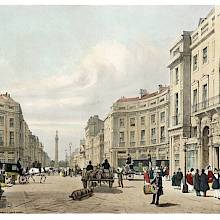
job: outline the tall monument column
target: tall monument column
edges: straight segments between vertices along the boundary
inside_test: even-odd
[[[55,142],[55,167],[58,168],[58,139],[59,141],[58,135],[58,131],[56,131]]]

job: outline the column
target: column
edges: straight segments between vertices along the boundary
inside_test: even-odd
[[[169,159],[170,163],[170,175],[172,175],[175,170],[174,167],[174,156],[173,143],[173,139],[171,135],[169,143],[170,153],[170,161]]]
[[[202,142],[201,137],[202,139],[201,134],[201,118],[198,118],[196,119],[197,123],[197,138],[198,154],[198,159],[197,168],[200,169],[202,168]]]
[[[212,119],[212,115],[210,115],[208,116],[209,120],[209,164],[212,168],[213,170],[214,166],[214,156],[213,141],[213,130]]]

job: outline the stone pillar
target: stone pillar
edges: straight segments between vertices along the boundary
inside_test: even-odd
[[[212,115],[210,115],[208,116],[209,120],[209,164],[212,168],[213,170],[214,166],[214,156],[213,141],[213,130],[212,119]]]
[[[185,144],[186,139],[185,141],[183,137],[183,136],[180,135],[180,137],[179,141],[180,139],[179,144],[180,144],[179,148],[179,152],[180,164],[179,163],[182,172],[184,171],[185,163],[185,150],[184,152]]]
[[[175,172],[174,161],[174,152],[173,143],[173,139],[171,135],[170,138],[169,144],[170,152],[170,161],[169,159],[170,163],[170,175],[173,175],[174,170]]]
[[[56,131],[55,142],[55,167],[59,168],[58,167],[58,139],[59,141],[58,135],[58,131]]]
[[[202,167],[202,143],[201,128],[201,118],[197,118],[197,138],[198,154],[198,161],[197,165],[198,167],[196,168],[201,169]]]

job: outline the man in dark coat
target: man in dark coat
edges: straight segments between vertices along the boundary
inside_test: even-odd
[[[174,171],[172,178],[172,186],[176,186],[176,173]]]
[[[89,161],[89,165],[87,165],[86,170],[88,171],[93,170],[93,166],[91,161]]]
[[[200,178],[199,171],[200,170],[196,169],[196,172],[193,180],[194,188],[196,192],[197,197],[198,196],[202,196],[200,194]]]
[[[109,170],[110,169],[110,165],[107,159],[105,159],[104,164],[103,162],[102,166],[104,169],[108,169]]]
[[[151,203],[152,204],[159,205],[159,198],[162,194],[163,195],[162,179],[161,175],[160,177],[160,172],[159,170],[156,174],[156,176],[152,182],[151,181],[151,186],[152,184],[155,188],[155,191],[153,195],[153,199]],[[156,198],[156,202],[155,204],[155,200]]]
[[[22,175],[22,168],[21,163],[21,159],[19,158],[17,162],[17,168],[19,172],[19,175]]]
[[[129,153],[128,156],[128,157],[126,161],[126,164],[130,165],[131,163],[131,157]]]
[[[208,183],[208,177],[205,173],[205,171],[206,170],[202,169],[202,173],[200,179],[201,177],[200,187],[200,191],[204,192],[203,193],[203,196],[206,197],[206,193],[208,189],[209,190],[210,189]]]
[[[180,168],[179,168],[177,173],[176,174],[176,186],[181,187],[181,182],[183,178],[183,173],[182,173]]]

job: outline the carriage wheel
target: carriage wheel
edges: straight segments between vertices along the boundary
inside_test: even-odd
[[[113,181],[109,181],[109,188],[112,188],[113,184]]]
[[[83,181],[83,186],[86,190],[87,186],[87,181]]]
[[[73,194],[71,196],[74,201],[77,197],[75,193],[71,193]]]

